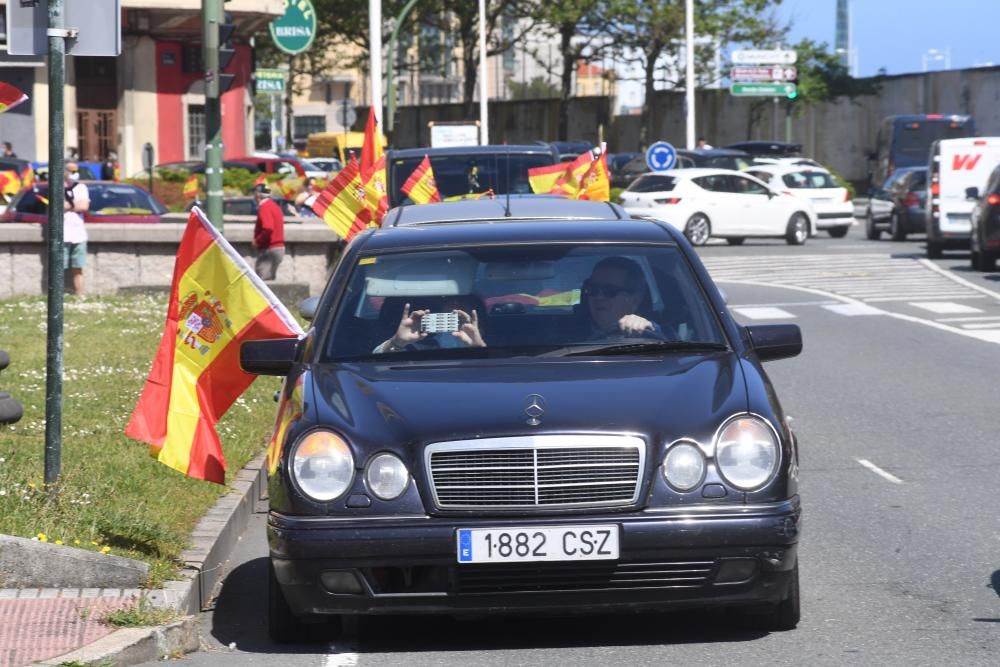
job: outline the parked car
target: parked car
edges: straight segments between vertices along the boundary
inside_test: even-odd
[[[984,188],[968,187],[967,196],[976,202],[971,215],[971,262],[973,270],[982,271],[996,271],[997,260],[1000,255],[1000,165],[997,165],[992,171]]]
[[[157,223],[168,210],[157,198],[141,188],[130,184],[101,181],[87,183],[91,203],[88,211],[84,216],[85,222]],[[30,188],[22,190],[15,198],[0,217],[3,222],[46,222],[48,213],[48,183],[37,183]]]
[[[342,170],[343,165],[338,158],[314,158],[310,157],[309,162],[318,168],[326,172],[327,176],[335,174]]]
[[[1000,163],[1000,137],[976,137],[935,141],[931,146],[929,168],[929,183],[930,197],[926,227],[927,237],[927,254],[929,258],[940,257],[944,248],[968,248],[971,231],[970,218],[975,201],[967,197],[968,188],[984,189],[988,178],[996,165]]]
[[[903,241],[910,233],[925,233],[927,228],[926,213],[927,179],[928,169],[924,167],[899,168],[870,196],[865,216],[866,237],[870,240],[879,240],[884,231],[888,231],[894,241]]]
[[[641,152],[621,152],[619,153],[609,153],[607,161],[610,173],[612,178],[618,172],[630,161],[643,155]]]
[[[692,150],[678,149],[676,163],[673,169],[705,168],[734,170],[739,171],[752,166],[753,160],[746,152],[728,149],[698,149]],[[644,153],[625,164],[617,178],[612,174],[612,187],[626,187],[642,174],[650,173]]]
[[[386,183],[390,208],[411,203],[400,188],[427,155],[429,156],[437,188],[442,198],[461,197],[491,192],[497,195],[506,194],[532,194],[527,171],[532,168],[552,165],[558,162],[558,155],[550,144],[498,145],[434,148],[417,148],[386,151]]]
[[[285,176],[292,176],[302,179],[307,177],[324,178],[328,176],[327,172],[303,158],[293,157],[266,157],[245,156],[232,158],[233,162],[255,165],[257,167],[252,171],[258,171],[270,174],[276,173]]]
[[[899,168],[927,165],[931,145],[938,140],[976,136],[975,121],[970,115],[921,114],[889,116],[882,120],[877,136],[875,148],[867,154],[870,192]]]
[[[747,153],[755,158],[760,157],[768,157],[772,158],[787,157],[797,157],[802,155],[802,145],[793,143],[778,141],[751,140],[730,144],[722,148],[741,151]]]
[[[593,149],[593,144],[586,141],[556,141],[550,142],[538,141],[539,144],[551,146],[554,152],[558,154],[558,158],[560,162],[570,162],[586,152]]]
[[[819,168],[785,165],[757,165],[744,171],[759,179],[776,190],[789,193],[810,200],[816,213],[816,229],[827,231],[832,238],[843,238],[856,222],[854,216],[854,204],[847,189],[838,185],[828,171]]]
[[[704,245],[711,237],[724,238],[732,245],[742,244],[747,237],[782,237],[791,245],[802,245],[816,231],[816,217],[811,201],[774,190],[753,176],[728,170],[690,168],[640,176],[621,195],[621,203],[629,214],[665,221],[682,232],[694,246]]]
[[[765,629],[794,629],[800,617],[798,551],[801,510],[798,486],[798,444],[761,362],[800,354],[802,336],[796,324],[738,326],[695,252],[679,232],[660,222],[614,219],[507,223],[493,200],[427,205],[449,221],[363,231],[348,247],[318,301],[307,307],[316,317],[304,338],[252,341],[241,344],[241,365],[247,372],[284,377],[276,434],[269,449],[268,624],[274,641],[296,641],[308,622],[327,621],[323,636],[334,635],[343,616],[358,614],[476,614],[490,611],[562,613],[711,606],[749,610]],[[649,324],[646,334],[591,333],[594,324],[631,309]],[[471,316],[447,311],[451,303],[475,304],[479,346],[464,346],[453,333],[459,318],[469,335]],[[426,338],[396,348],[393,337],[402,316],[419,314]],[[498,213],[490,225],[452,220],[454,209],[479,205]]]

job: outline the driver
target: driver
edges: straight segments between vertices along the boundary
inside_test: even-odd
[[[481,331],[474,299],[460,296],[445,297],[442,308],[443,312],[450,312],[458,315],[459,329],[449,334],[430,334],[421,330],[421,319],[432,311],[428,309],[411,310],[411,304],[405,304],[399,324],[393,336],[374,348],[373,353],[397,352],[406,349],[421,349],[475,347],[486,347]]]
[[[586,336],[586,340],[594,340],[614,335],[641,336],[646,333],[661,334],[659,325],[636,313],[645,311],[649,305],[648,285],[641,266],[633,260],[625,257],[613,256],[602,259],[595,265],[589,278],[584,281],[581,292],[581,300],[586,302],[585,310],[589,321],[589,331]]]

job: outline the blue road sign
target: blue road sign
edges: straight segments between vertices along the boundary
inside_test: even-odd
[[[652,144],[646,151],[646,162],[651,171],[664,171],[672,169],[677,161],[677,155],[676,151],[672,145],[664,141],[659,141]]]

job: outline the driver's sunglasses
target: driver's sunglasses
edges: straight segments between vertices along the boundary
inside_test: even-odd
[[[583,283],[583,292],[589,296],[600,296],[606,298],[614,298],[623,293],[634,294],[636,290],[622,286],[609,284],[595,283],[588,280]]]
[[[80,171],[77,169],[67,169],[67,172],[71,174],[77,173]]]

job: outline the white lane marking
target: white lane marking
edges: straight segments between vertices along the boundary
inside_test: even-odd
[[[1000,293],[994,291],[978,285],[970,281],[940,267],[932,261],[926,258],[922,258],[917,260],[921,264],[935,272],[957,283],[987,295],[995,299],[1000,300]]]
[[[876,465],[866,459],[856,458],[855,460],[861,465],[892,483],[898,484],[902,484],[903,480],[880,468]]]
[[[951,302],[932,302],[925,301],[921,302],[910,302],[909,305],[937,314],[960,314],[983,313],[983,310],[967,305]]]
[[[834,313],[847,316],[856,316],[885,315],[886,311],[864,304],[838,304],[836,305],[824,305],[823,308]]]
[[[795,319],[794,315],[780,308],[774,307],[738,307],[732,309],[747,318],[756,320],[773,319]]]
[[[730,304],[730,308],[751,308],[774,307],[820,306],[837,304],[840,302],[828,300],[820,301],[795,301],[760,304]]]
[[[328,646],[329,654],[325,656],[321,667],[354,667],[358,665],[359,655],[352,650],[355,648],[352,643],[347,643],[341,644],[333,643]]]
[[[983,321],[1000,320],[1000,316],[972,316],[968,317],[940,318],[936,321],[943,322],[966,322]]]
[[[996,321],[992,322],[966,323],[958,325],[967,330],[984,330],[1000,328],[1000,322]]]

